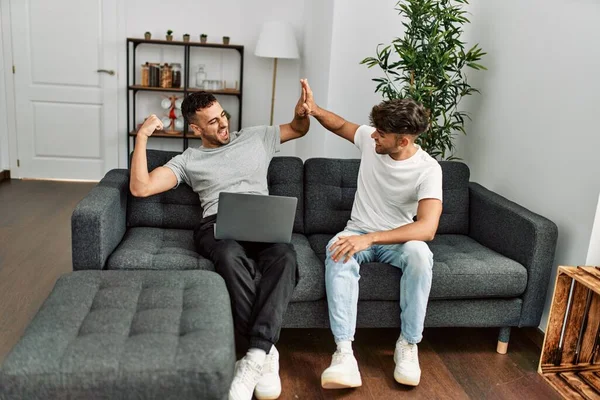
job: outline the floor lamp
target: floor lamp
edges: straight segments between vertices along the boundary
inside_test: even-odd
[[[299,56],[296,40],[293,29],[288,23],[282,22],[266,22],[262,27],[257,43],[255,51],[255,55],[261,57],[266,57],[274,59],[271,106],[270,121],[270,125],[273,125],[273,117],[275,96],[277,65],[278,58],[297,59]]]

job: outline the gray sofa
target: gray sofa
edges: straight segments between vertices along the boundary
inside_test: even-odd
[[[537,326],[540,321],[553,262],[558,229],[554,223],[470,181],[468,166],[459,162],[441,162],[443,173],[444,208],[436,238],[429,244],[434,256],[433,279],[425,326],[430,327],[500,327],[500,342],[507,343],[510,327]],[[185,183],[173,190],[147,198],[135,198],[129,192],[129,171],[121,169],[109,171],[102,180],[77,206],[72,216],[73,270],[93,269],[130,270],[136,269],[157,270],[213,269],[213,264],[196,253],[191,232],[203,213],[197,196]],[[300,279],[284,319],[284,327],[329,327],[324,282],[324,253],[326,244],[334,234],[342,230],[349,218],[356,188],[360,160],[310,159],[305,162],[295,157],[275,157],[270,164],[268,179],[270,194],[294,196],[299,199],[292,242],[297,253]],[[361,268],[358,327],[399,327],[399,270],[386,264],[374,263]],[[149,170],[162,165],[178,153],[149,150],[148,155]]]

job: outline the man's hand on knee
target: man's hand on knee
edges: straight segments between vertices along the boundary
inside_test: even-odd
[[[341,237],[329,247],[329,250],[332,255],[332,259],[337,263],[339,259],[344,258],[344,262],[348,262],[356,253],[368,249],[373,244],[373,240],[371,234],[364,234],[362,235],[357,235]]]

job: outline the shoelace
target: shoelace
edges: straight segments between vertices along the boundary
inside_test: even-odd
[[[353,354],[351,353],[346,352],[336,351],[333,356],[332,359],[332,365],[340,364],[342,363],[347,359],[349,359],[353,358]]]
[[[256,377],[260,377],[260,370],[254,366],[248,361],[242,361],[239,366],[240,374],[240,379],[247,387],[253,388],[256,383]]]
[[[406,360],[412,362],[416,362],[417,358],[416,345],[412,345],[408,343],[401,343],[400,346],[401,356],[401,360]]]
[[[267,355],[266,360],[263,366],[263,375],[268,373],[272,373],[276,372],[277,360],[274,354],[271,354]]]

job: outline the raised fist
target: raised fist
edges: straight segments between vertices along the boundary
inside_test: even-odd
[[[141,134],[149,138],[156,130],[163,130],[163,123],[156,115],[152,114],[145,120],[143,124],[138,131],[138,134]]]

